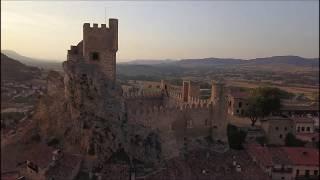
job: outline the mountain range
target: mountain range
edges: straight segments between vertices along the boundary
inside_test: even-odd
[[[117,73],[122,75],[131,76],[143,75],[152,76],[171,76],[183,74],[196,74],[200,75],[203,73],[220,70],[231,70],[260,71],[268,71],[272,72],[277,71],[285,72],[308,71],[319,71],[319,58],[305,58],[297,56],[274,56],[270,57],[258,58],[248,60],[231,58],[214,58],[192,59],[170,60],[172,59],[160,60],[136,60],[128,62],[117,63]],[[47,69],[62,70],[62,63],[51,60],[43,60],[27,57],[19,54],[11,50],[2,50],[2,53],[13,59],[17,60],[25,64]]]

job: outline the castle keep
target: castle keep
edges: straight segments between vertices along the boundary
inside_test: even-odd
[[[68,50],[67,60],[74,61],[84,61],[93,64],[97,64],[111,81],[115,81],[116,71],[116,53],[118,49],[118,19],[109,19],[109,28],[106,27],[106,24],[101,24],[101,27],[98,27],[98,24],[93,24],[92,28],[88,22],[83,25],[83,41],[79,42],[77,46],[71,46],[71,50]]]
[[[195,140],[209,138],[221,145],[227,148],[227,103],[224,84],[220,81],[212,81],[212,91],[210,99],[200,99],[200,86],[192,81],[183,81],[182,86],[174,86],[163,80],[160,82],[155,82],[156,88],[154,92],[148,93],[142,90],[133,92],[126,91],[116,84],[116,53],[118,49],[118,19],[110,19],[108,29],[104,23],[100,27],[94,23],[92,28],[88,22],[83,25],[83,40],[79,42],[77,46],[72,46],[68,52],[67,61],[63,63],[66,74],[64,78],[65,90],[65,97],[71,102],[76,101],[71,108],[73,112],[80,108],[78,116],[81,117],[81,111],[92,108],[92,112],[103,118],[107,118],[111,117],[112,121],[124,119],[129,127],[139,126],[143,128],[145,132],[152,132],[160,136],[161,150],[161,157],[168,158],[178,156],[181,150],[186,144],[195,142]],[[74,88],[79,85],[75,83],[75,79],[79,79],[80,86],[84,78],[88,84],[86,87]],[[103,87],[100,82],[102,78],[106,78],[103,81]],[[90,148],[99,149],[99,147],[91,146],[90,144]],[[112,96],[104,96],[104,93],[110,94]],[[97,95],[91,94],[94,91]],[[97,101],[92,104],[91,101]]]

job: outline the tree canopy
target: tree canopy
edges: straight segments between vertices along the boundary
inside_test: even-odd
[[[286,146],[293,147],[302,147],[307,143],[303,141],[296,138],[292,133],[288,133],[286,136],[285,141]]]
[[[245,140],[247,133],[244,131],[237,129],[239,128],[233,125],[229,124],[228,123],[227,130],[228,140],[230,148],[235,149],[243,149],[243,148],[242,144],[246,141]]]
[[[246,112],[246,115],[250,118],[252,122],[252,126],[255,126],[254,125],[258,119],[259,118],[267,116],[271,114],[279,111],[281,106],[280,99],[285,96],[286,96],[285,91],[283,91],[277,88],[271,87],[260,87],[256,88],[251,91],[251,95],[248,100],[248,108]]]

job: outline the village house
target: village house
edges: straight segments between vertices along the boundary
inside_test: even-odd
[[[235,116],[244,116],[248,107],[248,101],[249,93],[247,92],[233,91],[235,92],[230,92],[228,96],[228,114]]]
[[[318,150],[313,148],[297,147],[269,147],[263,146],[256,144],[248,144],[244,146],[246,150],[253,160],[274,180],[296,180],[319,179],[319,154]]]
[[[268,144],[279,145],[284,145],[285,143],[285,139],[288,133],[290,133],[294,134],[295,130],[294,128],[294,124],[293,120],[289,118],[283,117],[269,116],[271,117],[267,117],[261,120],[261,127],[265,133],[268,143]]]

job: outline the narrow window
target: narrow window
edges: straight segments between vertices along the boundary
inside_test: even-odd
[[[193,124],[192,125],[192,120],[188,120],[187,123],[187,128],[192,128]]]
[[[281,133],[279,137],[280,137],[281,140],[282,138],[282,134]]]
[[[242,106],[242,102],[239,102],[239,108],[243,107]]]
[[[299,174],[299,169],[297,169],[296,172],[296,176],[300,175]]]
[[[310,127],[307,127],[307,131],[310,132]]]
[[[209,126],[209,122],[207,118],[205,121],[205,125],[206,127]]]
[[[317,176],[318,174],[318,170],[314,170],[314,175]]]
[[[97,52],[92,52],[90,56],[92,57],[90,57],[91,59],[91,60],[95,61],[99,61],[100,60],[99,53]]]
[[[303,133],[305,131],[305,127],[303,127],[301,129]]]
[[[308,170],[305,171],[305,176],[309,176],[310,175],[310,171]]]

